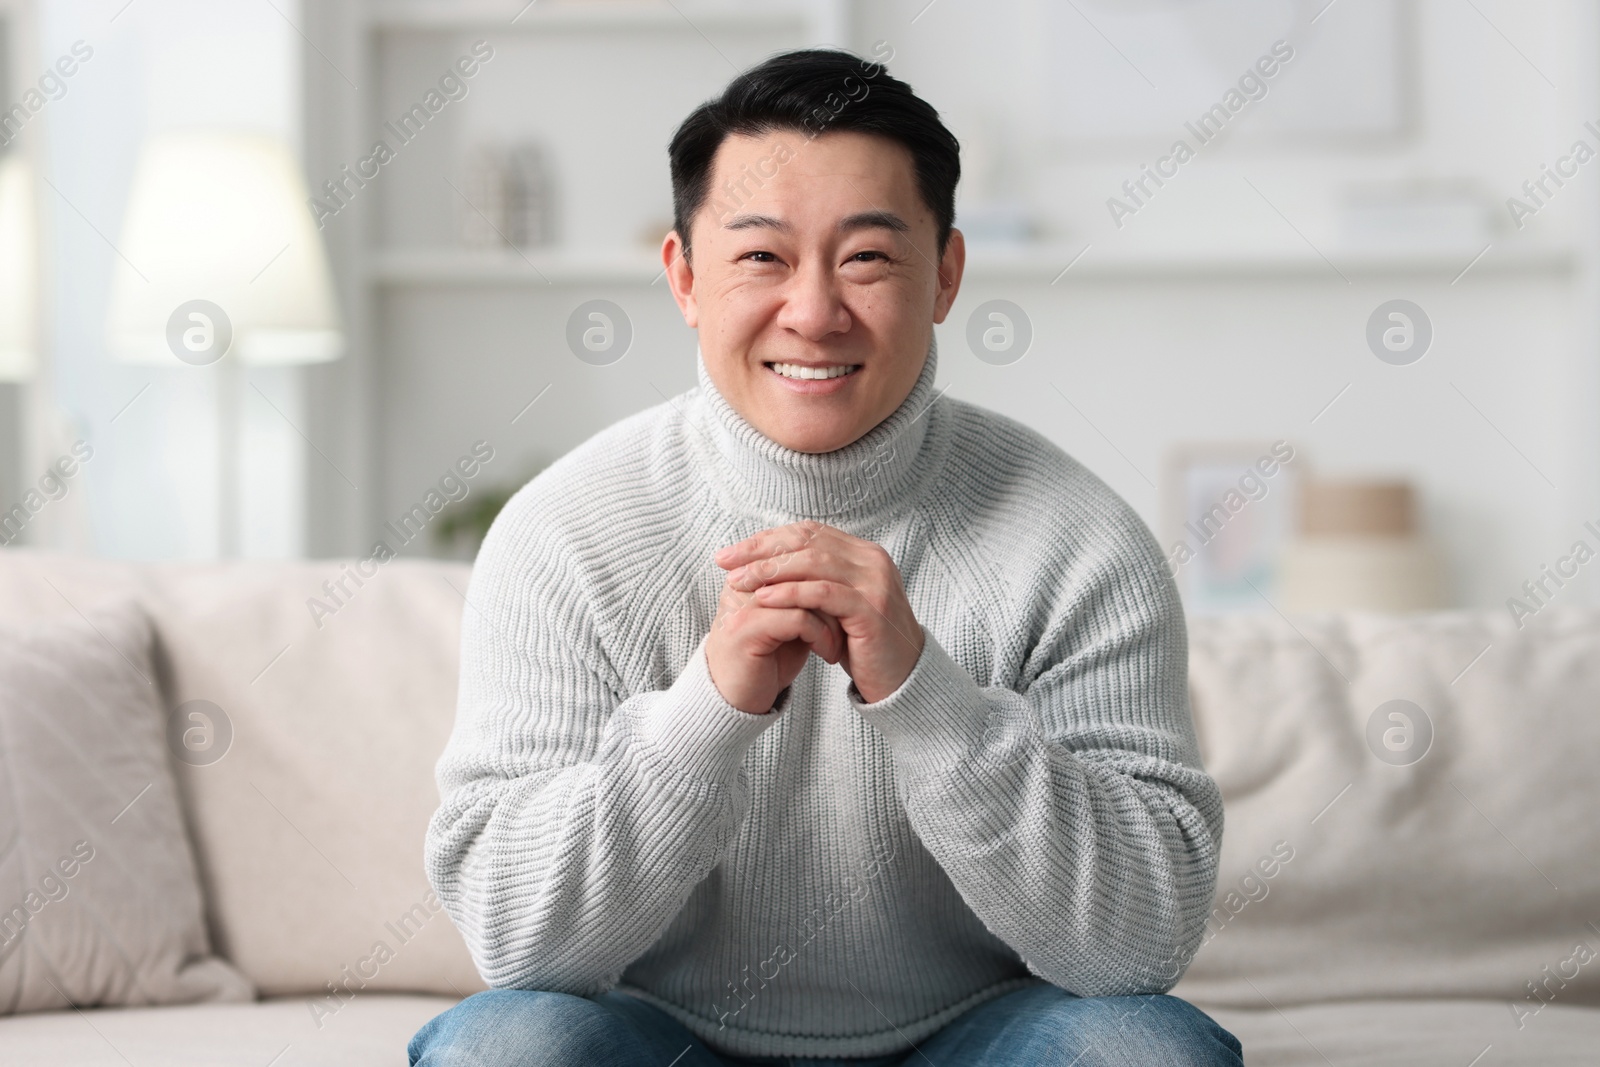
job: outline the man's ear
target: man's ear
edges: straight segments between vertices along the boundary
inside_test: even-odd
[[[674,229],[668,233],[664,239],[661,253],[667,279],[673,296],[678,305],[687,325],[691,328],[698,328],[698,307],[693,291],[693,270],[686,253],[687,247]]]
[[[939,265],[937,280],[938,287],[933,314],[933,321],[936,325],[944,321],[957,296],[964,271],[965,253],[964,236],[959,229],[952,229]]]

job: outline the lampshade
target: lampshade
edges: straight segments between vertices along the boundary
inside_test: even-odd
[[[235,133],[185,132],[156,135],[146,142],[135,171],[114,267],[107,330],[111,352],[123,361],[175,366],[199,361],[179,358],[169,343],[169,325],[180,308],[200,299],[220,307],[231,326],[232,350],[241,362],[258,365],[315,363],[339,358],[344,346],[325,250],[310,213],[306,185],[287,146],[275,138]]]
[[[37,264],[34,202],[30,169],[17,152],[0,157],[0,381],[25,381],[33,376],[36,361],[35,332]]]

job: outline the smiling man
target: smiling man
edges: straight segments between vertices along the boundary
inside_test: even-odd
[[[698,1066],[813,1063],[977,1065],[1240,1064],[1240,1043],[1197,1008],[1167,994],[1200,941],[1215,887],[1223,821],[1220,793],[1201,765],[1187,698],[1183,612],[1154,540],[1132,510],[1091,473],[1026,426],[935,391],[934,325],[945,320],[960,288],[965,245],[952,223],[959,147],[933,109],[880,67],[843,52],[810,50],[773,57],[686,118],[669,147],[677,224],[662,248],[673,296],[699,339],[697,388],[601,432],[524,486],[495,521],[477,560],[464,617],[459,715],[438,769],[442,803],[426,838],[428,875],[490,987],[428,1023],[410,1043],[412,1064]]]

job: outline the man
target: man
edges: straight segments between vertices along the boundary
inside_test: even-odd
[[[490,986],[427,1024],[410,1043],[412,1064],[712,1066],[749,1063],[1240,1064],[1239,1041],[1169,990],[1199,943],[1214,891],[1223,820],[1219,791],[1201,766],[1186,695],[1186,639],[1181,606],[1152,536],[1128,506],[1084,468],[1022,424],[935,392],[934,324],[944,321],[959,290],[965,245],[952,223],[959,148],[933,109],[880,67],[839,51],[781,54],[744,74],[682,124],[670,146],[677,226],[662,247],[673,296],[699,339],[698,388],[604,430],[522,488],[496,520],[477,559],[464,619],[459,717],[438,771],[443,802],[426,838],[428,874]]]

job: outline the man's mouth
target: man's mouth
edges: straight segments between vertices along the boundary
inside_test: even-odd
[[[782,377],[798,380],[823,380],[847,376],[859,370],[861,365],[847,364],[812,365],[777,362],[766,362],[764,365]]]

